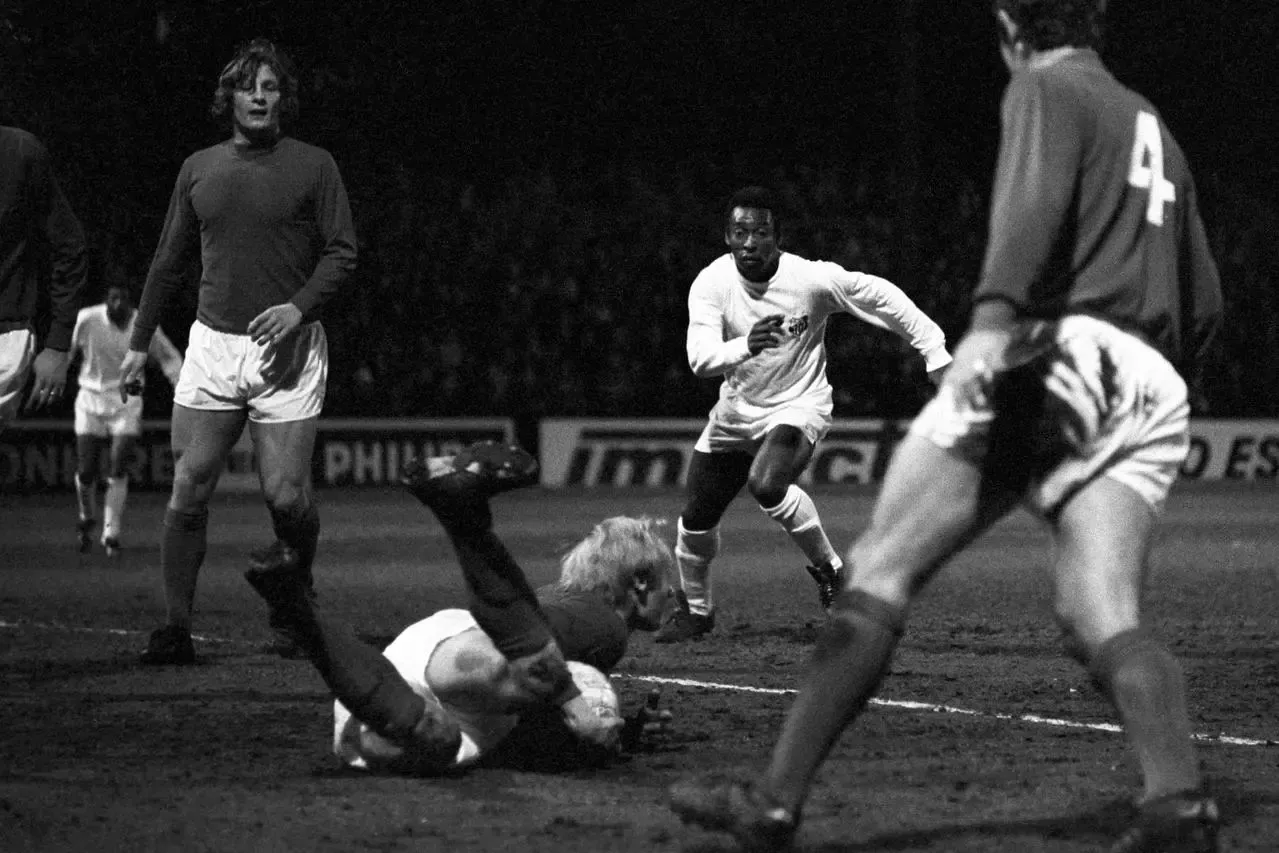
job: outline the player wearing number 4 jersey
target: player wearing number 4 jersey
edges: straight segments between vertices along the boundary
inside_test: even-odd
[[[812,261],[781,250],[783,212],[775,196],[764,188],[747,186],[730,197],[725,215],[725,242],[730,250],[701,271],[689,289],[688,363],[698,377],[723,377],[719,400],[695,446],[689,472],[686,503],[679,519],[676,550],[682,585],[681,607],[657,635],[656,642],[681,642],[711,631],[714,618],[710,565],[720,549],[719,521],[736,494],[746,485],[764,512],[784,529],[808,559],[823,607],[829,607],[843,563],[828,539],[812,499],[796,482],[831,423],[832,389],[826,375],[825,335],[828,318],[844,312],[905,339],[922,357],[930,378],[936,378],[950,361],[942,330],[895,285],[877,276],[847,270],[833,262]]]
[[[818,640],[805,683],[788,715],[768,768],[757,782],[676,785],[671,805],[686,820],[735,835],[748,850],[781,850],[791,842],[814,777],[845,726],[855,719],[887,674],[911,602],[945,561],[1020,502],[1047,521],[1053,540],[1054,608],[1070,654],[1083,664],[1116,712],[1137,758],[1144,784],[1132,825],[1111,847],[1112,853],[1206,853],[1217,850],[1218,808],[1205,791],[1192,744],[1182,667],[1138,617],[1153,526],[1188,447],[1187,389],[1176,367],[1188,371],[1215,331],[1223,299],[1185,158],[1149,101],[1115,81],[1093,50],[1100,42],[1104,0],[997,0],[995,8],[1004,59],[1012,74],[1002,107],[1002,138],[992,202],[990,238],[971,323],[937,394],[917,417],[891,461],[869,527],[849,551],[848,579]]]

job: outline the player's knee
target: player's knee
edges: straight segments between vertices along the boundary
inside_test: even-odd
[[[775,470],[765,470],[760,472],[753,472],[748,479],[747,485],[748,489],[761,507],[767,508],[776,506],[784,500],[791,483],[790,478],[783,472]]]
[[[882,598],[864,589],[847,587],[838,593],[830,609],[830,621],[838,634],[852,632],[858,622],[868,622],[878,626],[899,637],[904,633],[906,622],[906,604]]]
[[[305,516],[310,506],[309,495],[303,484],[284,479],[268,481],[264,489],[264,496],[273,517],[285,519],[300,518]]]
[[[220,466],[211,462],[202,462],[188,455],[179,460],[175,468],[171,503],[178,503],[185,507],[190,508],[207,505],[218,480]]]

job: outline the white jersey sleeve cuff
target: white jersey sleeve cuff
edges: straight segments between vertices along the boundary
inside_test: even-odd
[[[922,354],[925,360],[926,371],[930,372],[943,367],[951,363],[952,357],[943,345]]]

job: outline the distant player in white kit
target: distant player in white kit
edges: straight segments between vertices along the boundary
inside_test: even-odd
[[[828,608],[840,585],[841,559],[827,537],[812,499],[796,482],[831,425],[833,394],[827,377],[824,338],[828,317],[843,312],[901,336],[923,357],[930,380],[936,381],[950,361],[942,329],[919,309],[903,291],[883,278],[847,270],[833,262],[810,261],[781,249],[782,214],[775,196],[763,187],[746,187],[733,194],[726,209],[725,242],[729,251],[701,270],[690,289],[687,350],[690,367],[698,377],[724,376],[719,398],[695,447],[688,475],[686,503],[678,522],[676,555],[681,577],[681,606],[656,635],[656,642],[680,642],[706,634],[714,627],[714,609],[709,568],[720,547],[719,519],[745,484],[766,514],[779,523],[806,556],[824,608]]]
[[[79,310],[72,336],[70,356],[81,356],[78,378],[79,391],[74,406],[78,464],[75,479],[78,508],[77,536],[81,553],[91,550],[97,518],[97,491],[101,452],[109,447],[109,469],[104,505],[101,543],[109,557],[118,554],[129,484],[127,467],[141,429],[143,399],[140,393],[121,401],[121,363],[129,347],[136,312],[127,287],[122,284],[109,285],[105,302]],[[149,358],[158,364],[171,384],[176,385],[183,362],[182,355],[158,327],[149,345]]]

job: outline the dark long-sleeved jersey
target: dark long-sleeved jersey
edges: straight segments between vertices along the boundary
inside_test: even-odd
[[[550,630],[566,659],[586,663],[606,673],[610,672],[626,654],[629,632],[625,622],[597,591],[567,592],[552,584],[537,589],[537,598]]]
[[[1003,298],[1031,317],[1053,318],[1072,313],[1092,314],[1141,335],[1184,372],[1217,330],[1222,306],[1220,283],[1198,208],[1194,183],[1183,153],[1148,100],[1116,81],[1092,50],[1075,50],[1047,64],[1014,73],[1002,102],[1002,135],[992,201],[989,242],[975,301]]]
[[[52,319],[43,346],[54,350],[67,351],[86,285],[86,256],[84,232],[55,180],[46,149],[32,134],[17,128],[0,126],[0,333],[30,326],[36,314],[39,283],[48,275]],[[43,266],[51,261],[51,275]]]
[[[355,269],[357,254],[355,231],[343,182],[333,158],[324,150],[285,136],[268,148],[250,148],[228,141],[195,153],[181,167],[138,310],[131,349],[145,351],[169,296],[180,287],[189,259],[198,244],[202,270],[199,285],[197,318],[212,329],[244,335],[251,320],[270,306],[290,301],[303,312],[304,321],[317,319],[323,306]]]

